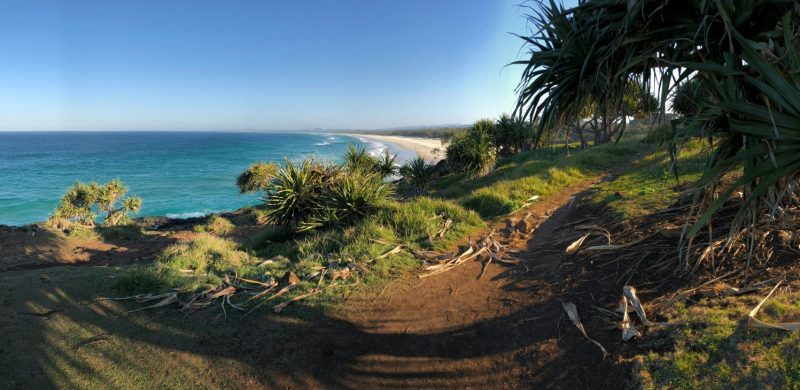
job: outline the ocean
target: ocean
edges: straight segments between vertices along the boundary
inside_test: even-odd
[[[174,218],[185,218],[232,210],[260,203],[260,195],[240,195],[234,180],[251,163],[257,161],[283,162],[287,159],[297,161],[311,155],[326,161],[340,162],[348,143],[363,145],[373,153],[380,153],[387,148],[402,161],[414,157],[413,153],[391,145],[342,135],[298,133],[252,132],[0,132],[0,225],[22,225],[46,220],[67,188],[76,181],[94,181],[103,182],[119,177],[128,187],[129,193],[143,197],[143,208],[136,216],[166,216]]]

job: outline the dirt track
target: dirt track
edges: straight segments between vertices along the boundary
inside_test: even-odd
[[[619,332],[591,306],[613,308],[620,294],[613,282],[599,283],[600,275],[588,275],[585,259],[564,255],[564,249],[577,233],[561,225],[599,216],[597,210],[580,204],[580,195],[594,183],[589,181],[548,197],[528,210],[540,224],[530,239],[517,248],[520,266],[491,265],[480,280],[481,262],[468,261],[453,270],[426,279],[408,278],[393,282],[380,297],[363,294],[349,300],[332,314],[299,310],[286,315],[262,314],[227,321],[209,310],[188,321],[181,313],[170,312],[126,314],[127,308],[86,297],[61,301],[51,321],[80,323],[102,334],[135,343],[135,350],[107,347],[121,361],[169,359],[171,369],[185,361],[208,367],[194,383],[212,387],[261,388],[531,388],[619,387],[627,375],[619,363]],[[55,269],[45,280],[35,270],[6,272],[7,281],[19,280],[20,287],[42,278],[42,289],[25,293],[18,303],[7,308],[13,321],[28,323],[34,319],[20,314],[33,304],[53,306],[47,297],[55,290],[66,296],[79,293],[60,280],[72,277]],[[565,315],[560,301],[574,301],[591,336],[601,342],[611,354],[604,359],[600,350],[582,337]],[[25,325],[25,338],[47,340],[53,330]],[[34,355],[55,354],[47,341],[40,341]],[[52,378],[35,374],[30,383],[53,385]],[[115,313],[109,317],[93,315],[86,310]],[[150,330],[161,327],[176,331],[165,333]],[[75,352],[63,351],[69,359]],[[43,368],[27,367],[34,373]]]
[[[317,324],[315,329],[305,329],[301,341],[294,345],[298,352],[284,352],[280,358],[283,368],[269,373],[267,387],[418,388],[532,388],[619,387],[625,375],[619,365],[615,365],[613,352],[620,336],[594,311],[589,311],[590,303],[601,307],[613,305],[617,297],[613,294],[604,294],[596,283],[585,279],[582,267],[573,265],[563,254],[564,246],[552,246],[553,241],[562,240],[558,226],[587,217],[588,208],[580,208],[572,196],[587,189],[593,182],[586,182],[538,203],[531,211],[543,223],[517,256],[522,262],[519,267],[490,265],[486,274],[480,280],[481,264],[473,261],[465,263],[454,270],[422,280],[409,279],[396,282],[375,302],[374,298],[348,302],[338,314]],[[585,340],[567,318],[561,306],[561,299],[575,302],[590,333],[604,344],[611,354],[604,359],[599,349]],[[575,232],[565,231],[568,237]],[[267,345],[268,350],[277,346]]]

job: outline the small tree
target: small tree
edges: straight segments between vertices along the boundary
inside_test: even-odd
[[[377,163],[375,167],[376,171],[380,174],[382,178],[390,177],[394,175],[398,172],[398,166],[396,162],[397,158],[397,155],[389,153],[386,149],[381,157],[377,158]]]
[[[237,177],[236,183],[242,194],[259,192],[265,190],[278,171],[278,166],[274,163],[267,163],[259,161],[250,165],[250,166]]]
[[[407,162],[400,169],[401,174],[409,186],[413,195],[419,195],[423,193],[432,179],[433,177],[433,165],[429,163],[421,157],[418,157]]]
[[[369,152],[362,146],[357,146],[349,144],[344,156],[345,164],[348,171],[364,170],[369,171],[376,171],[376,168],[379,163],[378,159],[369,154]]]
[[[104,224],[110,226],[115,226],[130,219],[128,214],[138,212],[143,204],[141,198],[134,196],[122,199],[127,192],[127,187],[118,179],[114,179],[105,184],[101,185],[95,182],[89,183],[76,182],[64,194],[58,206],[48,220],[48,225],[52,228],[59,230],[64,230],[75,224],[87,227],[94,227],[98,214],[105,213]]]
[[[488,119],[479,120],[466,132],[454,136],[447,148],[446,153],[448,162],[452,164],[457,168],[472,176],[482,176],[488,174],[494,167],[497,157],[497,150],[493,138],[493,134],[495,130],[495,126],[493,121]]]

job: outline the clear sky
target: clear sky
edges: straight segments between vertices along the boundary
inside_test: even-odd
[[[508,32],[525,32],[525,19],[518,0],[399,0],[209,1],[189,0],[71,1],[0,1],[0,130],[183,130],[368,128],[465,123],[511,111],[520,70],[503,66],[516,59],[522,42]]]

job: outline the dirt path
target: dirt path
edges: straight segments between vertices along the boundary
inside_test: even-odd
[[[0,272],[0,290],[5,293],[0,306],[0,351],[27,351],[21,356],[0,361],[27,373],[11,382],[24,387],[102,387],[113,382],[125,387],[295,388],[577,388],[620,387],[625,374],[618,361],[621,345],[618,331],[591,306],[613,308],[620,294],[616,285],[588,271],[585,259],[563,255],[563,250],[577,232],[562,225],[600,216],[598,210],[580,204],[581,196],[597,179],[549,196],[528,210],[540,224],[530,239],[517,248],[520,266],[491,265],[480,280],[481,263],[469,261],[446,273],[425,279],[409,278],[392,283],[380,297],[359,294],[332,313],[310,308],[280,314],[266,313],[228,320],[212,309],[187,316],[177,311],[133,312],[122,303],[97,300],[88,286],[114,277],[114,269],[99,267],[65,267],[22,269]],[[611,354],[604,359],[599,349],[585,340],[566,317],[560,301],[574,301],[591,336],[601,342]],[[77,355],[75,344],[92,343],[80,353],[95,353],[104,358],[85,359]]]
[[[517,257],[523,262],[520,267],[490,265],[484,278],[478,279],[482,265],[477,262],[468,262],[449,272],[421,280],[415,278],[396,283],[375,303],[367,301],[345,305],[348,309],[339,313],[338,320],[348,325],[331,336],[328,347],[333,358],[317,367],[308,367],[321,387],[338,386],[349,388],[501,388],[614,386],[619,369],[594,346],[585,341],[564,315],[560,300],[580,300],[580,274],[563,255],[563,246],[552,246],[553,239],[560,239],[557,229],[561,224],[587,217],[577,205],[581,194],[598,180],[585,182],[548,198],[529,210],[541,224]],[[618,333],[595,336],[610,343]],[[590,313],[581,313],[591,322]]]

